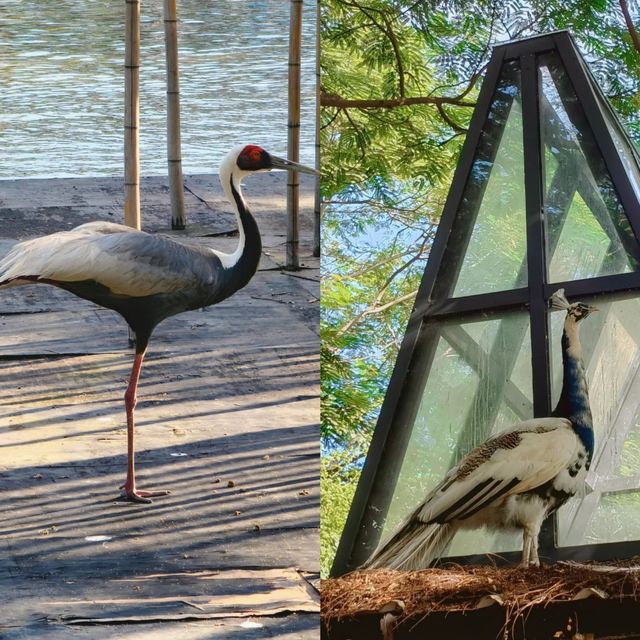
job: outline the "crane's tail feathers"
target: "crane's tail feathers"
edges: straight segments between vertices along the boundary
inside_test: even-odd
[[[18,277],[25,274],[20,272],[16,268],[20,260],[21,254],[18,245],[14,245],[10,250],[8,254],[3,257],[0,261],[0,287],[4,288],[24,284],[24,281],[19,281]]]
[[[380,568],[407,570],[415,570],[427,568],[442,555],[455,533],[456,527],[448,523],[442,524],[426,524],[416,519],[412,518],[393,535],[387,542],[380,546],[362,567],[371,569]]]
[[[4,289],[7,288],[23,285],[33,284],[35,279],[16,278],[12,279],[4,280],[0,279],[0,288]]]
[[[60,233],[22,241],[13,245],[7,254],[0,259],[0,287],[4,288],[21,285],[34,283],[49,276],[48,271],[52,256],[58,253],[65,253],[60,249],[65,249],[64,241],[70,236],[70,232],[60,232]]]
[[[33,265],[29,264],[29,248],[36,243],[39,238],[20,242],[13,246],[8,253],[0,261],[0,288],[6,288],[35,283],[41,278],[37,268],[35,270]],[[45,251],[40,251],[41,255]]]

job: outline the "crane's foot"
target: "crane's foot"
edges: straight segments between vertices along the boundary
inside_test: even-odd
[[[120,498],[121,501],[149,504],[153,502],[150,498],[160,496],[169,495],[170,491],[166,490],[162,491],[148,491],[138,490],[134,488],[129,488],[125,485],[120,487],[121,491]]]

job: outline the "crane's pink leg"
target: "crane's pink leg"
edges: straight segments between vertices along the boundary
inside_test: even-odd
[[[151,503],[150,497],[170,494],[170,491],[157,491],[153,492],[137,490],[135,480],[134,423],[134,411],[137,401],[137,386],[144,357],[146,351],[136,353],[128,387],[125,393],[125,403],[127,422],[128,457],[127,476],[125,483],[122,487],[122,498],[132,502]]]

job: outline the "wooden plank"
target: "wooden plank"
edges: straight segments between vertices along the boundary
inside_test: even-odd
[[[121,624],[77,625],[50,624],[45,621],[34,621],[23,627],[10,627],[0,623],[0,637],[4,640],[66,640],[72,639],[93,640],[122,640],[124,634],[129,638],[137,640],[204,640],[257,637],[262,638],[285,638],[289,640],[318,640],[320,624],[318,614],[294,614],[280,616],[202,620],[150,622]]]
[[[310,340],[317,340],[317,319],[318,305],[312,302],[296,281],[282,276],[277,272],[265,272],[257,275],[243,291],[219,305],[182,314],[168,319],[157,328],[150,343],[150,355],[176,351],[193,353],[208,348],[220,349],[226,345],[251,348],[279,344],[302,344]],[[0,357],[51,354],[127,352],[126,325],[120,315],[80,299],[66,292],[44,284],[0,290],[1,310],[12,315],[0,316]],[[264,326],[265,332],[246,332],[239,328],[246,325],[248,318],[255,318],[254,327]],[[306,323],[291,322],[291,313],[300,319],[309,318]],[[32,313],[51,310],[50,313]]]
[[[0,635],[4,640],[7,628],[19,639],[49,637],[56,628],[35,623],[45,613],[60,614],[45,603],[207,596],[207,592],[193,576],[198,571],[295,567],[310,573],[319,571],[319,382],[317,270],[305,281],[279,273],[272,256],[265,256],[261,270],[247,287],[222,304],[167,320],[153,335],[138,394],[136,439],[138,478],[141,488],[167,488],[173,492],[149,505],[126,504],[115,500],[125,472],[126,432],[122,397],[132,361],[123,321],[114,314],[49,287],[35,286],[0,291],[0,308],[9,314],[0,318],[0,382],[0,591],[3,601]],[[283,176],[269,176],[256,206],[264,216],[258,221],[270,246],[284,248],[285,220],[282,198],[273,190]],[[304,613],[291,638],[317,638],[318,614]],[[37,217],[18,208],[16,236],[28,222],[30,234],[38,232]],[[188,238],[228,250],[236,245],[236,237]],[[238,634],[246,632],[231,621],[219,621],[200,637],[212,637],[212,628]],[[189,637],[190,626],[167,622],[167,637]],[[123,637],[117,626],[102,625],[90,638]],[[288,618],[257,618],[277,636]],[[131,582],[126,579],[155,574],[185,574],[180,578]],[[99,189],[93,185],[83,217],[100,203]],[[51,189],[61,204],[73,200],[72,180],[67,191]],[[69,227],[80,221],[70,206],[60,209]],[[164,637],[156,625],[130,624],[126,630],[154,629],[157,637]],[[160,225],[162,207],[157,206],[150,223]],[[242,588],[258,590],[259,582],[247,580]],[[82,626],[63,627],[80,638]],[[25,196],[37,211],[37,199],[27,192]],[[46,346],[49,357],[36,357]]]
[[[532,606],[519,615],[496,605],[475,610],[438,612],[404,619],[394,625],[392,637],[396,640],[430,638],[473,638],[479,640],[493,640],[506,636],[515,640],[562,637],[556,634],[564,633],[566,637],[601,638],[638,640],[638,621],[640,605],[634,598],[612,599],[589,598],[577,601],[558,601]],[[361,637],[372,638],[379,637],[381,614],[365,614],[356,617],[337,620],[323,619],[322,637],[329,640],[344,640]],[[505,625],[505,617],[508,613],[510,618]]]
[[[98,597],[86,593],[75,596],[65,595],[43,603],[45,613],[50,620],[69,624],[116,623],[186,619],[202,619],[275,615],[290,612],[319,613],[319,595],[294,568],[272,569],[235,569],[219,571],[155,573],[111,580]]]

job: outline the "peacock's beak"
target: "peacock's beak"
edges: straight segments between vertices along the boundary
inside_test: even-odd
[[[591,305],[588,305],[588,309],[589,313],[593,313],[594,312],[599,311],[599,308]]]
[[[296,162],[270,155],[271,163],[270,169],[294,170],[301,173],[305,173],[315,175],[320,175],[319,171]]]

